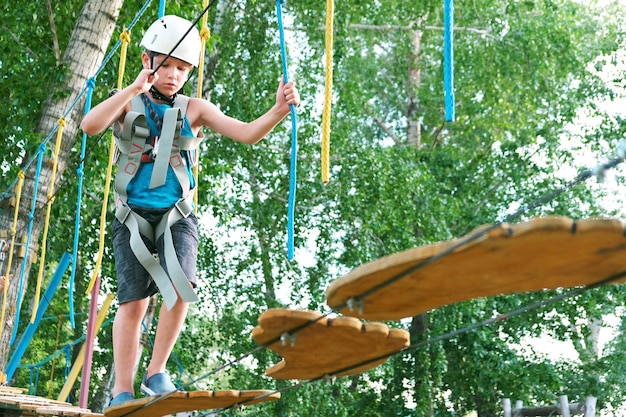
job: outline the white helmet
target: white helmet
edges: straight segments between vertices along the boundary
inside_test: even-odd
[[[192,26],[191,22],[178,16],[172,15],[167,15],[159,19],[152,24],[145,33],[141,41],[140,45],[147,50],[157,53],[166,55],[171,53],[171,56],[186,62],[196,67],[198,66],[201,49],[201,41],[199,32],[195,26],[190,30]],[[180,43],[172,53],[172,50],[180,40]],[[185,34],[189,29],[189,33],[185,36]]]

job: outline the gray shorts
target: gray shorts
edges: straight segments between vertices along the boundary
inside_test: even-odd
[[[136,258],[130,246],[130,230],[117,219],[112,223],[112,238],[117,276],[117,297],[120,304],[149,297],[157,293],[158,288],[146,270]],[[187,218],[183,218],[171,226],[172,237],[178,260],[189,281],[195,289],[196,285],[196,265],[199,243],[197,229],[197,219],[192,212]],[[168,209],[144,209],[132,206],[133,211],[141,216],[155,228]],[[165,263],[163,236],[159,237],[155,245],[148,239],[142,236],[147,248],[153,253],[158,254],[161,266],[167,271]]]

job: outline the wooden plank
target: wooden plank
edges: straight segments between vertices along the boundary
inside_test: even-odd
[[[390,328],[382,323],[364,323],[353,317],[327,318],[316,312],[281,309],[272,309],[259,316],[259,324],[252,332],[254,340],[260,344],[266,344],[278,339],[268,346],[283,358],[280,362],[266,370],[266,375],[279,379],[311,379],[327,375],[344,376],[359,373],[372,368],[386,361],[389,356],[401,350],[409,345],[409,334],[405,330]],[[296,329],[293,337],[280,337]]]
[[[40,417],[65,416],[88,417],[103,417],[103,414],[95,413],[90,410],[74,406],[66,402],[25,394],[26,389],[3,386],[0,389],[0,411],[11,411],[8,415]]]
[[[280,399],[280,393],[268,390],[251,390],[247,391],[231,390],[224,390],[220,391],[193,391],[189,392],[179,391],[168,395],[142,398],[108,408],[104,412],[104,417],[120,417],[131,413],[132,417],[161,417],[180,412],[202,410],[226,408],[239,404],[248,405]]]
[[[593,284],[614,275],[626,273],[626,242],[624,222],[616,219],[598,218],[575,221],[564,217],[543,217],[513,225],[503,224],[471,242],[464,243],[464,238],[411,249],[387,256],[359,267],[332,283],[327,289],[326,298],[328,305],[346,315],[373,320],[397,320],[417,315],[435,308],[474,298],[560,288],[568,288]],[[369,291],[373,291],[363,299],[359,308],[347,308],[348,301],[359,297]],[[454,251],[430,263],[420,266],[430,258],[454,247]],[[488,226],[482,226],[467,236],[484,231]],[[626,277],[622,276],[615,283],[625,282]],[[396,277],[400,277],[394,283],[385,284]]]

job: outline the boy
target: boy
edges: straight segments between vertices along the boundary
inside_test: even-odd
[[[165,366],[184,323],[189,302],[197,300],[193,289],[196,285],[195,271],[198,246],[197,221],[193,213],[191,201],[195,186],[191,170],[193,154],[202,137],[201,128],[205,126],[222,135],[242,143],[253,144],[265,137],[290,111],[290,105],[298,105],[300,100],[294,84],[280,82],[274,106],[258,118],[246,123],[227,116],[209,101],[184,97],[179,93],[193,68],[198,66],[201,44],[199,33],[195,27],[185,36],[192,23],[172,15],[159,19],[150,26],[140,43],[145,49],[141,56],[143,68],[131,85],[113,95],[92,109],[83,120],[81,126],[87,135],[96,135],[115,123],[118,134],[116,139],[120,153],[115,183],[116,201],[116,218],[111,229],[118,280],[118,308],[113,327],[115,382],[110,407],[134,399],[133,372],[137,359],[142,319],[148,306],[150,296],[160,291],[163,298],[152,356],[141,385],[141,391],[148,396],[177,390],[165,372]]]

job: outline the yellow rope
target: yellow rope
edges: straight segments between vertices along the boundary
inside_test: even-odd
[[[0,321],[0,339],[1,339],[3,330],[5,323],[5,318],[7,295],[8,288],[15,244],[16,230],[17,226],[20,203],[25,175],[24,171],[20,171],[18,174],[18,181],[16,187],[16,196],[14,216],[13,221],[13,225],[11,229],[11,240],[10,247],[8,252],[9,254],[5,276],[3,295],[2,309]]]
[[[57,397],[58,401],[66,401],[84,363],[86,346],[83,344],[67,377],[64,385],[61,391]],[[113,294],[107,294],[102,306],[96,318],[93,337],[96,337],[108,313],[114,297]]]
[[[331,111],[332,93],[333,71],[333,29],[334,7],[334,0],[327,0],[326,19],[326,32],[325,36],[326,56],[325,91],[325,99],[322,118],[321,165],[322,163],[322,180],[325,185],[329,182],[330,148],[330,127]]]
[[[198,68],[197,98],[202,98],[203,80],[204,64],[206,43],[210,38],[211,34],[207,24],[208,14],[204,13],[202,20],[202,26],[200,31],[201,43],[201,47],[200,58]],[[198,202],[198,191],[199,161],[198,150],[195,150],[197,160],[193,167],[193,173],[196,183],[196,191],[194,194],[194,209],[197,214]],[[203,8],[208,8],[208,0],[203,0]]]
[[[113,166],[114,157],[116,149],[115,139],[112,133],[109,150],[109,159],[107,168],[102,209],[101,210],[99,234],[99,249],[93,274],[85,293],[89,295],[92,291],[100,271],[104,251],[105,241],[106,220]],[[131,39],[129,31],[126,28],[120,36],[122,41],[119,68],[118,83],[117,88],[121,89],[123,85],[123,73],[124,75],[128,46]]]
[[[44,222],[44,228],[41,246],[41,253],[37,280],[33,308],[31,316],[31,323],[34,323],[39,305],[39,301],[43,279],[43,275],[45,267],[45,263],[47,244],[47,240],[49,229],[49,221],[50,221],[52,205],[54,200],[54,187],[56,179],[56,174],[58,166],[58,161],[62,139],[64,128],[67,125],[65,120],[62,116],[58,121],[59,127],[57,134],[53,158],[53,164],[47,198],[48,197],[46,214]]]

